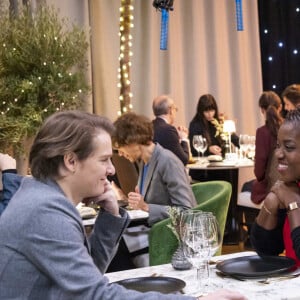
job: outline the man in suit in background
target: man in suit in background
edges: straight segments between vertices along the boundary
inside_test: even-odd
[[[188,131],[186,127],[180,126],[177,128],[173,125],[175,120],[175,116],[178,109],[173,100],[167,95],[162,95],[155,98],[152,106],[154,114],[156,118],[153,120],[154,132],[154,142],[158,142],[161,146],[173,152],[183,163],[185,166],[188,162],[190,153],[188,137]]]

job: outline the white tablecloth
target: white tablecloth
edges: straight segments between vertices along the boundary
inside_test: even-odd
[[[128,210],[127,213],[128,213],[131,220],[145,219],[149,217],[149,213],[141,210]],[[86,226],[93,226],[95,222],[96,218],[95,216],[95,218],[87,219],[83,220],[83,225]]]
[[[216,275],[216,270],[215,265],[210,265],[211,271],[211,278],[209,288],[211,291],[223,288],[238,291],[246,296],[250,300],[281,300],[294,299],[292,300],[300,299],[300,277],[290,279],[286,279],[281,281],[271,280],[269,284],[258,283],[258,279],[252,279],[241,281],[229,278],[222,278]],[[184,289],[184,293],[190,295],[197,296],[202,294],[200,290],[195,289],[195,284],[194,277],[196,270],[194,269],[183,271],[174,270],[170,264],[148,267],[106,274],[110,281],[112,282],[128,278],[133,278],[147,276],[153,276],[154,273],[157,276],[165,276],[178,278],[183,280],[187,283]],[[213,257],[215,261],[217,261],[247,255],[255,255],[255,252],[241,252],[239,253]]]

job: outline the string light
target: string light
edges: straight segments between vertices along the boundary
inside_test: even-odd
[[[118,115],[125,113],[132,110],[132,106],[131,102],[132,94],[130,91],[131,86],[130,75],[130,69],[131,65],[130,58],[134,55],[130,48],[132,47],[132,36],[129,31],[134,27],[133,21],[134,19],[132,13],[134,9],[133,0],[121,0],[120,15],[119,21],[120,21],[119,27],[120,47],[120,51],[119,58],[120,66],[118,69],[118,78],[119,80],[118,87],[120,90],[119,102],[120,104],[120,110],[118,111]]]

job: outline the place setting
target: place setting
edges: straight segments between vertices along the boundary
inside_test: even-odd
[[[209,284],[210,270],[209,261],[219,248],[221,244],[220,232],[218,223],[214,215],[209,212],[187,210],[181,214],[180,221],[180,238],[183,248],[183,253],[185,257],[190,263],[190,268],[194,267],[189,274],[183,273],[172,267],[175,277],[154,273],[149,276],[134,277],[115,281],[117,283],[129,289],[145,292],[146,291],[158,291],[164,293],[186,293],[185,289],[187,285],[193,285],[196,293],[207,290]]]
[[[254,279],[261,283],[265,282],[265,278],[292,278],[296,276],[300,275],[299,270],[296,274],[291,272],[296,270],[296,263],[293,259],[283,256],[266,256],[252,255],[250,256],[238,257],[221,261],[216,264],[216,274],[221,277],[230,277],[240,281],[244,281],[250,279]]]

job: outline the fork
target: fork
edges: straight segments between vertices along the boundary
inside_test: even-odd
[[[295,278],[300,276],[300,273],[296,273],[298,274],[289,274],[277,277],[266,278],[261,280],[256,281],[259,283],[265,284],[269,284],[273,282],[280,281],[284,280],[289,279]]]

